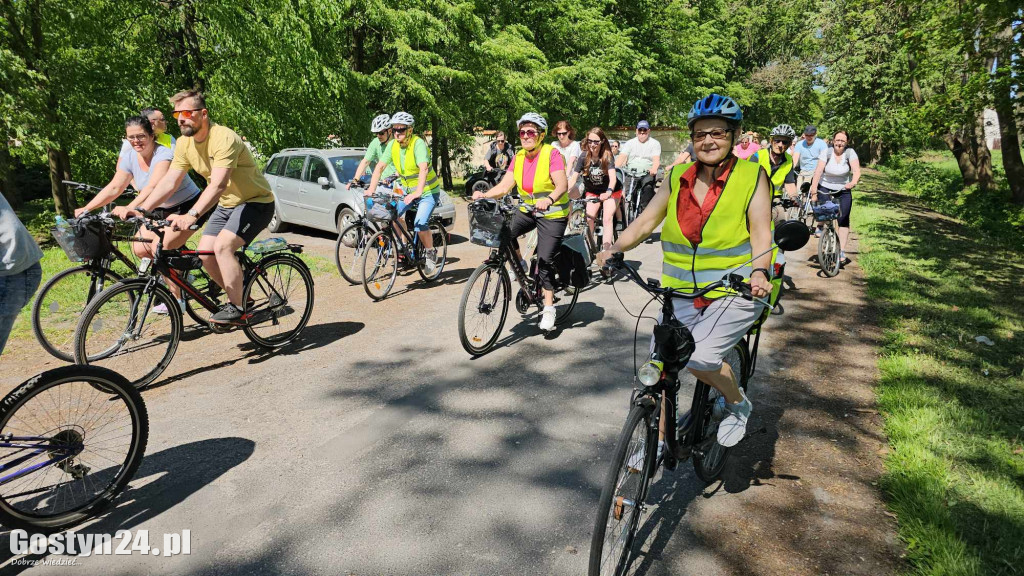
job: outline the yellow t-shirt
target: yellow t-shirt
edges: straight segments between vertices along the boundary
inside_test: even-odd
[[[237,133],[226,127],[218,125],[211,125],[207,139],[202,142],[195,142],[194,137],[180,136],[177,141],[171,168],[185,171],[192,169],[209,180],[213,168],[232,168],[225,190],[218,203],[222,207],[231,208],[247,202],[268,203],[275,201],[270,186],[263,174],[258,170],[251,153]]]

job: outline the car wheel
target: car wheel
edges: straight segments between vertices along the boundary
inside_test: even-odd
[[[350,207],[343,207],[338,213],[336,222],[339,233],[351,224],[357,220],[357,215]]]
[[[287,224],[280,218],[279,212],[275,203],[274,213],[270,222],[267,227],[267,230],[272,233],[282,232],[286,230]]]
[[[479,180],[473,183],[472,188],[472,193],[481,192],[486,192],[492,187],[490,183],[485,180]]]

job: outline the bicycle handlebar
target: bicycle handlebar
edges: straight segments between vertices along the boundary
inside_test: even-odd
[[[743,277],[738,274],[729,274],[721,279],[708,285],[694,293],[682,293],[673,288],[661,288],[650,281],[646,282],[642,279],[636,269],[624,261],[624,254],[616,251],[606,262],[602,270],[610,272],[614,270],[624,270],[628,278],[652,295],[679,299],[692,300],[702,297],[713,291],[726,287],[735,291],[743,298],[749,300],[753,299],[750,286],[743,281]]]

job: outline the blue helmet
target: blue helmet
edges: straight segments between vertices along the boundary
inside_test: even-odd
[[[687,115],[688,123],[688,127],[692,128],[694,123],[698,120],[706,118],[721,118],[731,123],[738,124],[742,121],[743,116],[741,108],[737,102],[729,97],[713,93],[699,100],[694,104]]]

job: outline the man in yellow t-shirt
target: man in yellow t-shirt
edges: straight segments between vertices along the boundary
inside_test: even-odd
[[[213,210],[207,223],[198,247],[200,251],[213,251],[213,256],[202,256],[204,266],[212,279],[222,287],[230,300],[210,319],[217,324],[244,325],[249,317],[242,301],[243,273],[235,254],[237,250],[250,243],[271,221],[274,211],[274,198],[269,184],[257,167],[251,153],[238,134],[229,128],[211,123],[203,94],[196,91],[182,91],[169,98],[182,135],[177,141],[171,166],[146,203],[156,206],[175,190],[190,168],[206,178],[208,184],[188,214],[170,215],[168,219],[176,230],[186,230],[197,222],[204,213]]]

